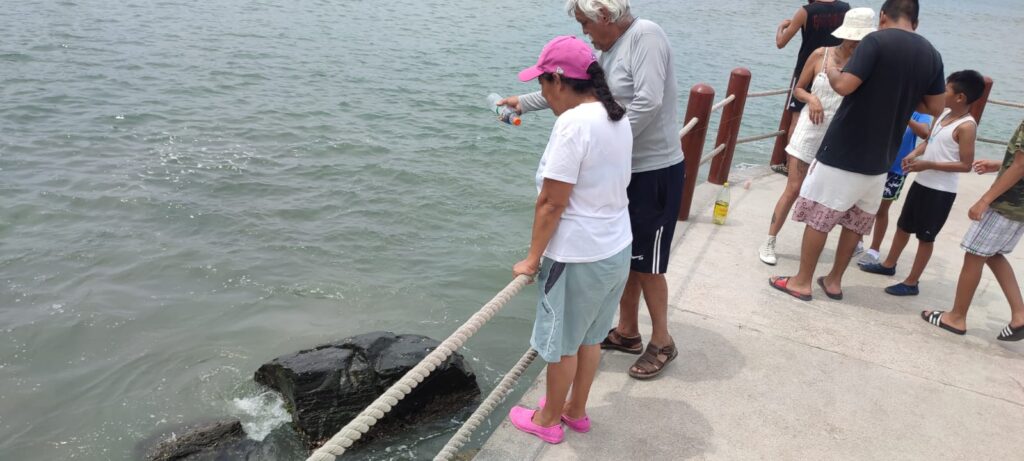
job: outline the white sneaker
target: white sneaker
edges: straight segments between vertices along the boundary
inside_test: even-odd
[[[759,249],[759,257],[762,262],[769,265],[776,265],[777,261],[775,248],[776,238],[772,236],[769,236],[764,244]]]
[[[864,252],[864,246],[862,242],[858,241],[853,254],[855,256]]]
[[[880,254],[872,249],[869,249],[863,254],[857,262],[858,266],[865,266],[880,263]]]

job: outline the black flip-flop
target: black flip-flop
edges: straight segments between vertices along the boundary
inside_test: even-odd
[[[842,291],[836,294],[830,293],[825,286],[825,281],[824,283],[825,278],[824,276],[817,278],[817,282],[828,298],[835,300],[843,300],[843,295]]]
[[[1008,324],[995,339],[1003,341],[1019,341],[1024,339],[1024,325],[1013,327],[1009,324]]]
[[[776,289],[802,301],[812,301],[812,295],[799,293],[792,290],[788,289],[787,285],[791,277],[785,276],[780,276],[773,281],[770,277],[769,280],[769,285]]]
[[[944,312],[942,311],[933,311],[929,314],[926,313],[929,311],[922,311],[921,314],[922,319],[931,324],[958,335],[966,335],[966,330],[957,329],[948,325],[941,321],[941,317]]]

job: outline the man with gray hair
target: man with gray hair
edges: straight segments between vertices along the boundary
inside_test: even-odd
[[[678,137],[677,88],[673,67],[672,53],[667,36],[656,23],[632,16],[628,0],[568,0],[566,10],[580,23],[583,32],[601,53],[598,60],[608,77],[608,84],[615,99],[626,108],[633,135],[632,176],[627,191],[633,239],[631,269],[625,290],[621,299],[618,325],[610,331],[601,348],[641,355],[629,370],[629,375],[638,379],[655,378],[678,354],[668,328],[668,289],[665,274],[667,270],[671,244],[680,206],[684,177],[683,158]],[[520,112],[544,109],[548,107],[540,92],[506,98],[497,104],[506,104]],[[639,301],[643,294],[654,326],[648,346],[644,350],[638,324]]]

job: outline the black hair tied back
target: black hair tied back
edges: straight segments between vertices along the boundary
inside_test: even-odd
[[[615,101],[606,80],[605,73],[599,64],[595,61],[588,67],[587,72],[591,79],[597,97],[607,111],[609,118],[613,121],[618,121],[622,119],[625,114],[625,109]]]

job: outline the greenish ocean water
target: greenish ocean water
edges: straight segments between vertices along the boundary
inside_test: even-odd
[[[297,0],[292,2],[163,0],[145,1],[76,0],[8,2],[0,12],[0,460],[134,460],[136,442],[167,426],[225,415],[241,417],[254,436],[264,435],[283,421],[281,410],[250,381],[257,366],[276,356],[366,331],[385,330],[444,338],[510,280],[510,268],[528,245],[534,195],[533,173],[554,119],[550,113],[525,115],[521,128],[498,125],[483,108],[486,94],[533,92],[535,84],[518,83],[515,72],[533,63],[543,44],[554,35],[582,33],[558,1],[474,2],[431,0],[409,3]],[[674,46],[682,112],[690,85],[706,81],[723,94],[730,69],[750,67],[754,92],[786,86],[799,41],[782,51],[774,49],[774,27],[804,2],[719,0],[663,1],[635,0],[634,13],[662,24]],[[947,71],[973,67],[995,79],[992,98],[1024,102],[1024,41],[1018,31],[1024,15],[1018,0],[926,1],[919,30],[943,53]],[[487,393],[527,347],[535,297],[530,290],[519,296],[463,349]],[[447,421],[421,430],[369,456],[375,459],[426,459],[449,438],[459,421]],[[783,100],[779,97],[748,101],[741,137],[775,130]],[[981,125],[981,136],[1007,140],[1024,111],[990,106]],[[735,156],[739,166],[766,164],[771,143],[743,145]],[[302,459],[294,447],[280,445],[263,459]],[[1003,148],[982,144],[979,156],[996,159]],[[882,1],[849,3],[877,8]]]

